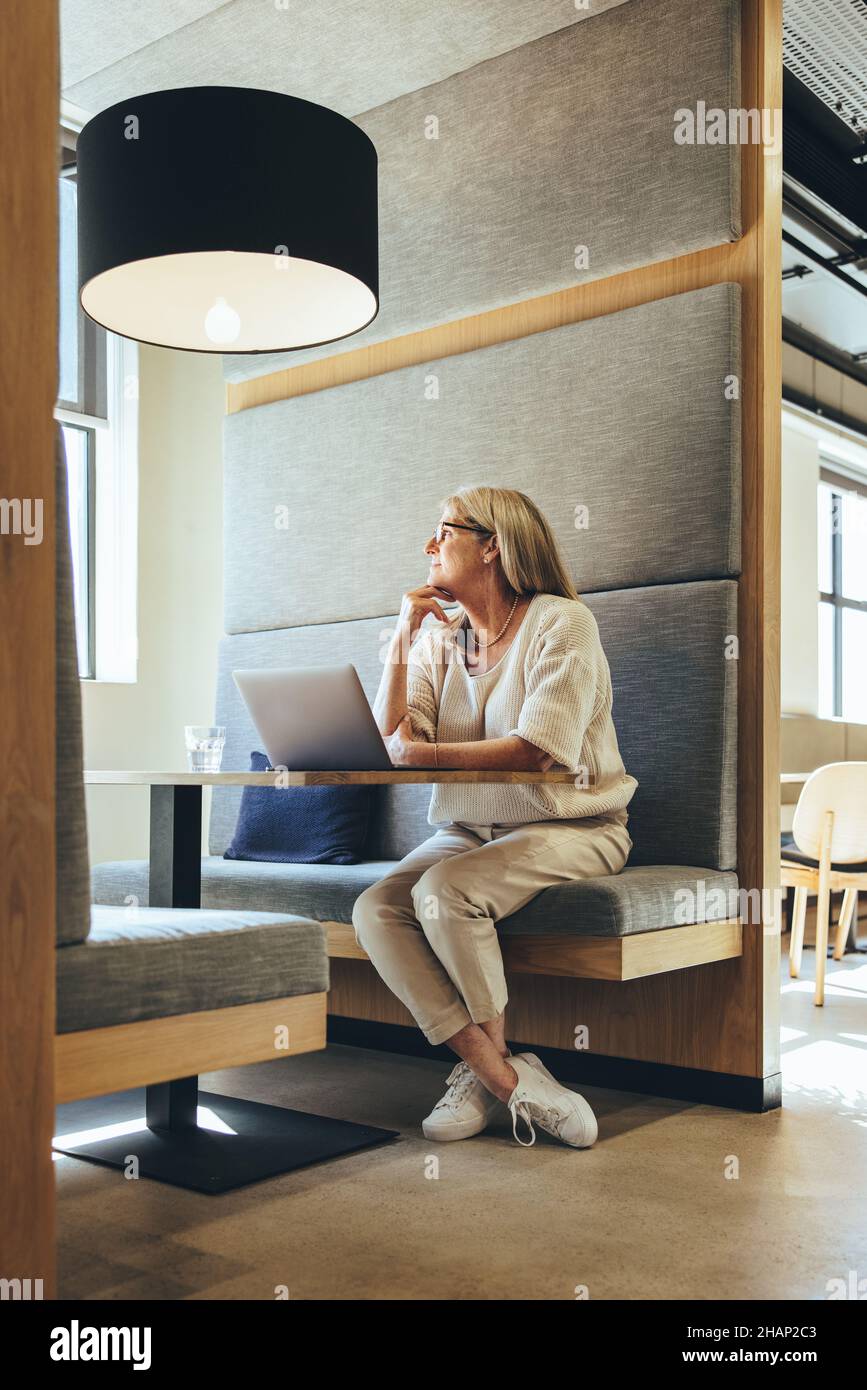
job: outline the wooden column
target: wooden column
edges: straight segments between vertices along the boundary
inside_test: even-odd
[[[3,323],[0,335],[0,497],[43,502],[43,543],[26,545],[22,534],[0,534],[0,986],[0,1279],[42,1280],[42,1296],[54,1297],[54,1187],[52,1159],[55,924],[54,776],[55,772],[55,602],[54,407],[57,388],[57,328],[58,6],[55,0],[4,0],[0,37],[0,189],[2,193],[3,241],[0,282]]]
[[[745,232],[740,280],[742,285],[743,435],[742,572],[739,585],[738,867],[742,886],[764,888],[768,896],[778,895],[780,879],[780,554],[782,150],[748,146],[744,149],[742,195]],[[779,1014],[780,906],[774,903],[762,926],[745,929],[745,951],[739,987],[750,993],[754,1017],[751,1058],[744,1058],[751,1074],[768,1077],[780,1072]],[[742,105],[776,112],[782,125],[782,0],[742,0]]]

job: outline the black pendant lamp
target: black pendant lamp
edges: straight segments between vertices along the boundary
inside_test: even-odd
[[[372,142],[357,125],[332,110],[298,98],[266,90],[211,86],[173,89],[130,98],[102,111],[84,126],[77,143],[80,301],[89,317],[119,335],[174,348],[209,352],[255,353],[299,349],[342,339],[364,328],[378,313],[377,153]]]

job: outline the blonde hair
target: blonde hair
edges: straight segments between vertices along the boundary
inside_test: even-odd
[[[563,560],[555,537],[545,516],[529,497],[517,490],[484,486],[461,487],[441,503],[441,515],[481,527],[497,536],[504,577],[513,590],[521,594],[541,592],[576,600],[580,599]]]

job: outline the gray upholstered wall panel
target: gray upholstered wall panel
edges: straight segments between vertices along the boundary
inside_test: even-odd
[[[582,19],[590,19],[626,0],[582,0],[587,8],[578,10],[571,0],[451,0],[435,5],[423,0],[349,0],[278,0],[147,0],[146,4],[120,6],[117,0],[61,0],[61,47],[63,96],[92,114],[135,93],[202,84],[265,88],[329,106],[350,118]]]
[[[734,574],[739,570],[740,401],[727,398],[726,378],[739,372],[739,287],[718,285],[494,346],[239,413],[225,420],[225,624],[229,633],[370,616],[395,611],[400,593],[426,578],[424,546],[439,515],[439,500],[464,482],[516,487],[529,493],[549,517],[581,592]]]
[[[614,695],[614,720],[625,765],[640,783],[630,807],[630,830],[634,843],[632,864],[678,864],[733,869],[736,855],[736,660],[727,658],[726,639],[736,632],[736,583],[726,579],[590,594],[586,599],[596,618],[611,670]],[[232,669],[352,661],[371,700],[381,677],[381,655],[393,617],[235,635],[224,640],[220,651],[217,721],[228,726],[223,768],[244,769],[259,741],[231,677]],[[378,789],[380,838],[368,844],[369,858],[398,858],[431,833],[426,817],[431,794],[428,787]],[[214,792],[210,832],[212,853],[222,854],[232,835],[241,793],[236,790]]]
[[[680,864],[732,870],[736,865],[737,765],[737,660],[731,652],[731,637],[737,633],[737,582],[720,580],[587,595],[587,603],[595,615],[611,672],[614,695],[613,715],[624,764],[640,784],[630,805],[631,865]]]
[[[297,353],[226,357],[226,374],[236,380],[364,345],[736,238],[740,233],[738,145],[675,144],[674,113],[680,108],[739,107],[739,0],[634,0],[554,32],[354,118],[378,147],[380,174],[381,310],[376,320],[360,333],[340,343]],[[439,120],[439,139],[425,138],[426,122],[433,115]],[[576,269],[575,246],[588,247],[589,265]]]

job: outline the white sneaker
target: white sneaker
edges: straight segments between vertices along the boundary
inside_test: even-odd
[[[524,1053],[511,1058],[510,1063],[518,1077],[518,1083],[507,1103],[512,1117],[514,1137],[519,1144],[530,1147],[535,1141],[534,1120],[546,1131],[571,1146],[579,1148],[591,1147],[595,1143],[598,1133],[596,1118],[588,1102],[580,1095],[561,1085],[534,1054]],[[527,1141],[520,1140],[517,1130],[517,1121],[519,1117],[525,1121],[532,1137]]]
[[[483,1131],[503,1103],[489,1091],[465,1062],[461,1061],[454,1068],[448,1078],[448,1088],[445,1094],[422,1123],[423,1134],[429,1139],[441,1141],[461,1140]]]

